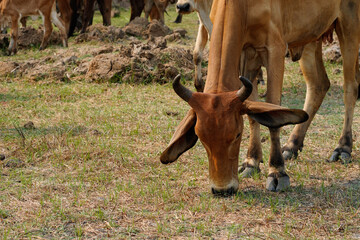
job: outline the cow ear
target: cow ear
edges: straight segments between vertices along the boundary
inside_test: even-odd
[[[165,150],[160,157],[160,161],[164,164],[172,163],[177,160],[180,155],[195,145],[199,137],[196,136],[194,128],[196,123],[196,115],[192,108],[183,119],[180,123],[175,132],[168,146]]]
[[[253,119],[263,125],[272,128],[278,128],[290,124],[296,124],[304,122],[308,120],[309,116],[305,111],[298,109],[290,109],[286,108],[276,105],[268,103],[261,102],[245,101],[246,113]]]

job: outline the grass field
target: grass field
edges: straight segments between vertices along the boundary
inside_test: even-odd
[[[287,161],[286,166],[291,179],[291,188],[282,194],[265,191],[265,186],[269,148],[269,134],[267,128],[262,128],[264,162],[261,166],[262,173],[251,179],[241,179],[239,191],[235,196],[224,198],[214,197],[210,192],[208,180],[208,160],[204,149],[200,143],[171,165],[162,165],[159,160],[160,155],[167,145],[175,128],[189,108],[173,91],[170,84],[134,85],[130,84],[94,83],[86,81],[45,81],[15,80],[10,77],[0,79],[0,154],[5,154],[6,159],[0,163],[0,239],[155,239],[159,238],[184,239],[192,238],[239,239],[360,239],[360,146],[359,142],[360,114],[356,109],[353,128],[354,134],[353,160],[350,164],[326,163],[336,145],[341,132],[344,109],[342,87],[342,74],[334,73],[341,65],[325,63],[332,85],[307,135],[303,151],[296,160]],[[283,106],[301,109],[305,95],[305,85],[297,63],[287,62],[283,93]],[[187,28],[189,37],[185,47],[191,49],[194,44],[197,30],[197,16],[193,14],[183,18],[184,23],[180,26],[171,23],[177,15],[172,7],[165,19],[170,28]],[[22,50],[14,57],[1,56],[0,60],[36,58],[59,51],[60,46],[51,46],[48,50],[39,53],[37,49]],[[122,9],[120,18],[112,19],[114,26],[124,26],[129,18],[129,11]],[[246,125],[240,152],[240,161],[245,157],[248,138],[248,126]],[[284,144],[293,126],[287,126],[282,129],[281,139]],[[88,43],[76,44],[70,39],[70,48],[77,49]],[[31,120],[35,127],[24,127]],[[99,22],[101,17],[97,14],[94,22]],[[91,42],[96,47],[102,44]],[[194,89],[188,81],[187,86]]]

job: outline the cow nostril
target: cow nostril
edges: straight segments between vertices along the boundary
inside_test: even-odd
[[[211,190],[212,194],[216,196],[223,197],[227,197],[235,194],[237,191],[236,189],[232,187],[228,189],[218,190],[212,187]]]

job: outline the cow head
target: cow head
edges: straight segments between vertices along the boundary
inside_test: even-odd
[[[198,1],[196,0],[178,0],[177,4],[176,5],[177,12],[183,14],[187,14],[192,12],[195,11],[195,1]]]
[[[214,194],[231,194],[236,192],[239,184],[237,172],[238,172],[238,158],[240,145],[243,129],[243,120],[242,115],[247,114],[260,123],[271,128],[277,128],[287,124],[295,124],[307,120],[307,114],[301,110],[292,110],[275,105],[261,102],[254,102],[246,100],[252,92],[252,85],[250,81],[242,77],[240,79],[244,85],[241,89],[237,91],[214,94],[192,92],[180,84],[180,76],[177,76],[174,81],[173,86],[176,93],[192,107],[186,116],[179,125],[170,143],[167,148],[162,154],[160,158],[161,162],[165,164],[173,162],[184,152],[191,148],[196,142],[199,137],[207,152],[209,163],[209,174],[211,189]]]

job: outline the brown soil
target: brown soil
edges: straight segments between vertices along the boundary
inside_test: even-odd
[[[193,79],[194,68],[192,58],[192,52],[179,47],[169,47],[167,41],[175,41],[185,36],[186,32],[179,30],[174,32],[167,27],[156,21],[149,23],[143,18],[138,18],[123,29],[111,26],[107,27],[100,25],[96,25],[89,27],[86,33],[78,35],[75,40],[76,42],[93,41],[100,41],[105,43],[101,47],[87,46],[89,45],[78,47],[73,45],[68,48],[58,49],[55,55],[49,54],[48,56],[38,59],[11,61],[11,57],[5,61],[0,63],[0,76],[10,76],[14,78],[26,78],[38,81],[52,79],[58,81],[62,81],[83,80],[101,82],[107,81],[114,82],[148,83],[152,82],[165,83],[171,81],[180,71],[185,78],[189,79]],[[28,44],[33,45],[41,42],[42,36],[38,30],[27,28],[23,33],[22,39],[27,39],[28,42],[22,41],[21,46]],[[127,34],[130,33],[140,32],[140,25],[142,28],[140,37],[147,40],[141,41]],[[118,42],[119,44],[113,46],[112,42]]]

